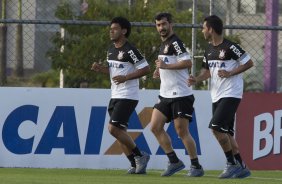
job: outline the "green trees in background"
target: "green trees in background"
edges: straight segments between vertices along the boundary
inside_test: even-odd
[[[97,88],[108,88],[110,85],[108,76],[102,74],[98,74],[90,70],[92,62],[103,62],[106,66],[106,52],[110,43],[109,36],[109,25],[105,26],[81,25],[61,25],[65,30],[65,37],[61,38],[60,32],[51,39],[54,45],[47,55],[51,58],[52,63],[52,67],[55,71],[64,70],[65,78],[65,87],[79,87],[80,83],[87,81],[90,87]],[[154,23],[154,16],[159,12],[170,12],[174,17],[175,23],[192,23],[192,12],[187,9],[182,11],[177,5],[175,0],[157,1],[143,1],[139,0],[129,5],[127,1],[124,3],[114,4],[104,0],[98,0],[92,1],[88,0],[88,10],[84,13],[77,14],[71,4],[67,1],[63,1],[56,11],[56,17],[63,20],[70,20],[74,19],[79,20],[104,21],[109,21],[116,16],[123,16],[128,18],[132,22],[145,22]],[[159,35],[154,27],[141,27],[133,26],[131,35],[128,40],[135,45],[147,59],[151,66],[152,74],[155,66],[154,62],[157,57],[158,49],[161,42]],[[189,28],[174,28],[174,30],[184,42],[188,48],[191,48],[191,34],[192,30]],[[141,86],[147,89],[159,88],[159,81],[153,80],[151,73],[147,78],[146,82],[142,81]],[[197,42],[197,47],[200,52],[206,43],[203,39],[202,34],[198,33]],[[202,19],[201,15],[198,16],[199,20]],[[62,45],[64,48],[62,52]]]

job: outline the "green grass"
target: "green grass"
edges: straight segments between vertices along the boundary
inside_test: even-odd
[[[0,183],[3,184],[282,184],[282,171],[252,171],[252,176],[248,178],[242,179],[218,179],[217,177],[221,171],[206,171],[204,177],[198,178],[193,178],[185,177],[186,171],[182,171],[170,177],[161,177],[160,175],[161,171],[157,170],[149,170],[146,175],[129,175],[125,174],[125,170],[101,170],[79,169],[47,169],[25,168],[0,168]]]

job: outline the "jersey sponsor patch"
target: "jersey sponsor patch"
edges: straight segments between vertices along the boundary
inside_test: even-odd
[[[128,53],[132,59],[134,63],[137,63],[139,61],[137,57],[133,51],[134,50],[130,50],[129,52],[128,50]]]
[[[124,65],[120,63],[110,62],[109,63],[109,67],[116,68],[124,68]]]
[[[183,53],[180,47],[177,42],[178,41],[174,41],[172,44],[174,47],[177,53],[177,55],[179,55]]]
[[[241,57],[242,53],[235,45],[231,45],[230,49],[238,56],[239,59]]]
[[[226,66],[225,67],[225,62],[212,61],[208,63],[210,69],[211,68],[225,68]]]

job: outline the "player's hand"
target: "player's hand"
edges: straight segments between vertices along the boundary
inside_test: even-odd
[[[222,78],[227,78],[231,76],[231,72],[229,72],[225,70],[218,70],[218,76]]]
[[[157,68],[166,69],[167,65],[165,62],[159,59],[157,59],[156,61],[155,59],[156,67]]]
[[[123,83],[127,80],[126,75],[117,75],[119,76],[114,76],[112,79],[117,86],[118,84]]]
[[[95,61],[92,65],[91,70],[96,71],[94,72],[98,72],[101,71],[102,65],[96,62]]]
[[[189,87],[196,84],[197,82],[195,77],[191,75],[190,75],[187,81]]]
[[[156,68],[153,74],[153,78],[156,79],[160,78],[159,68]]]

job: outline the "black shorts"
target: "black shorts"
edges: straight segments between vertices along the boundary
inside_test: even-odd
[[[235,115],[238,107],[240,103],[241,99],[237,98],[227,97],[229,98],[223,98],[219,100],[219,101],[212,104],[212,108],[213,116],[208,127],[219,132],[225,133],[229,133],[232,137],[234,134],[234,125]]]
[[[194,110],[193,106],[194,102],[195,99],[193,95],[188,96],[173,98],[164,98],[160,96],[159,97],[160,100],[159,103],[155,104],[154,108],[158,109],[161,112],[167,117],[167,123],[179,117],[188,119],[190,122],[192,119],[192,115]]]
[[[131,115],[138,103],[138,100],[124,99],[111,99],[108,106],[108,111],[110,118],[110,123],[115,126],[122,129],[127,129],[128,125],[128,122]]]

